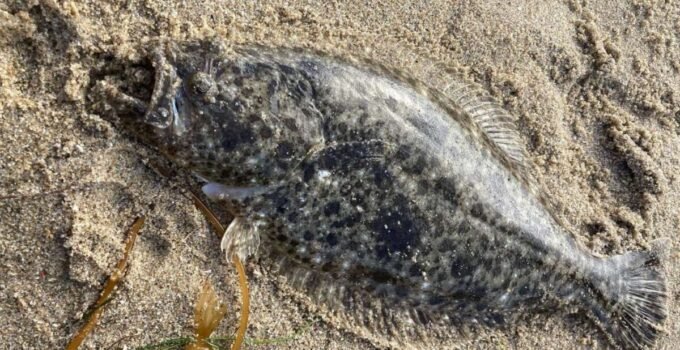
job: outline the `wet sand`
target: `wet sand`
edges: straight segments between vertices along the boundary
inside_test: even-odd
[[[680,281],[679,196],[680,140],[680,4],[649,1],[566,1],[562,2],[518,1],[513,6],[500,1],[434,1],[419,5],[399,5],[394,2],[278,2],[269,5],[226,1],[172,3],[153,0],[141,2],[89,3],[42,1],[0,3],[0,304],[0,349],[40,349],[64,347],[123,251],[124,233],[136,216],[146,215],[147,223],[132,255],[129,272],[84,349],[129,348],[190,334],[194,298],[203,280],[209,277],[231,309],[216,334],[231,335],[237,325],[238,293],[235,272],[224,260],[218,242],[200,213],[183,194],[184,182],[158,174],[164,161],[108,122],[93,106],[98,103],[90,92],[102,68],[115,59],[138,60],[146,43],[161,39],[180,40],[217,36],[229,42],[306,47],[376,60],[419,77],[426,77],[434,61],[445,65],[485,88],[515,116],[542,189],[557,203],[558,213],[579,242],[598,255],[610,255],[647,248],[653,240],[667,236],[671,242],[664,266],[669,288],[669,318],[657,348],[670,349],[680,341],[679,285]],[[261,348],[292,349],[369,349],[380,345],[367,333],[325,321],[315,307],[252,259],[248,264],[253,302],[249,337],[270,338],[290,335],[313,322],[297,339]],[[564,315],[538,316],[502,330],[476,330],[466,336],[431,340],[439,348],[603,348],[608,345],[599,330],[582,317]]]

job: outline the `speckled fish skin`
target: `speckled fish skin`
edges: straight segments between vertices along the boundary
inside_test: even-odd
[[[233,188],[221,196],[242,222],[249,223],[261,241],[258,253],[271,258],[293,285],[309,293],[312,299],[352,314],[369,328],[400,310],[418,325],[433,322],[507,324],[526,312],[575,308],[592,318],[617,348],[639,348],[653,344],[665,315],[665,283],[653,266],[658,260],[651,252],[635,252],[606,259],[595,257],[577,245],[512,163],[471,121],[463,109],[449,103],[446,98],[380,68],[296,50],[238,46],[226,54],[207,43],[170,44],[156,53],[157,80],[154,95],[143,118],[129,118],[137,134],[179,164],[210,182]],[[364,300],[378,300],[383,313],[356,310],[372,303]]]

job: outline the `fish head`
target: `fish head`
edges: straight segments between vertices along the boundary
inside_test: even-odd
[[[233,186],[265,185],[282,180],[294,165],[298,163],[321,138],[320,118],[308,107],[312,102],[310,83],[301,76],[280,66],[272,55],[261,55],[255,50],[233,50],[227,53],[221,44],[207,41],[180,44],[166,44],[152,51],[151,60],[155,76],[153,90],[147,103],[128,96],[138,113],[129,113],[120,119],[129,131],[177,163],[207,180]]]

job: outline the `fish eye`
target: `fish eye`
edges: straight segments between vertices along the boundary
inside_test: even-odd
[[[190,77],[189,83],[190,91],[197,95],[207,95],[212,90],[216,88],[216,84],[213,78],[208,74],[203,72],[199,72],[194,74]]]

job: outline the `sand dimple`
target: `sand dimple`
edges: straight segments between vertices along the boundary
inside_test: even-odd
[[[560,212],[581,242],[604,254],[633,249],[658,237],[672,237],[673,247],[666,266],[671,294],[671,314],[659,347],[668,348],[680,340],[677,302],[680,278],[680,256],[675,231],[680,225],[677,178],[680,149],[678,135],[680,50],[676,46],[680,6],[675,3],[571,2],[555,6],[528,1],[509,5],[474,2],[435,1],[427,5],[367,4],[360,2],[313,2],[280,7],[236,1],[190,2],[179,5],[153,0],[140,5],[126,2],[80,4],[69,3],[0,4],[0,148],[0,196],[25,196],[0,199],[0,275],[9,277],[0,281],[0,339],[12,339],[19,348],[63,347],[119,254],[125,229],[138,214],[146,213],[150,219],[132,257],[130,274],[87,345],[91,348],[104,348],[121,339],[127,345],[134,346],[189,332],[193,298],[205,275],[210,275],[224,299],[236,301],[235,282],[201,216],[175,187],[147,166],[150,156],[91,111],[87,89],[90,71],[98,69],[108,53],[131,59],[137,58],[136,44],[158,36],[183,39],[214,34],[231,41],[309,46],[339,53],[356,53],[412,71],[417,76],[426,70],[410,52],[423,53],[460,68],[464,75],[485,87],[516,116],[542,188],[561,204]],[[594,327],[569,320],[548,325],[541,318],[505,331],[489,331],[440,346],[533,348],[548,342],[555,348],[572,348],[574,343],[605,345]],[[276,283],[277,277],[265,271],[253,277],[254,312],[249,335],[261,338],[289,334],[315,316]],[[371,347],[355,335],[319,322],[300,338],[279,348],[366,348]],[[235,324],[232,312],[217,333],[230,334]],[[251,262],[250,271],[260,271],[260,267]]]

